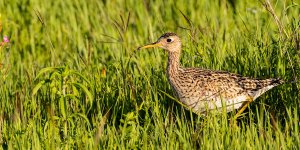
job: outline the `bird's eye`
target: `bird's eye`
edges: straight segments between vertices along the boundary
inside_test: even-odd
[[[167,40],[168,43],[172,42],[172,39],[170,38],[168,39]]]

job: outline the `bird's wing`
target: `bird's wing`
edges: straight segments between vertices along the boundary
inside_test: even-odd
[[[193,72],[193,79],[200,84],[198,84],[201,89],[202,90],[209,91],[212,93],[219,93],[219,95],[225,98],[231,98],[239,96],[241,94],[247,94],[254,99],[261,95],[265,92],[274,87],[283,83],[284,83],[284,81],[280,79],[255,79],[247,77],[244,77],[238,74],[236,74],[224,71],[217,71],[205,70],[199,69],[199,70]]]
[[[201,91],[206,91],[208,94],[208,96],[214,96],[221,97],[226,99],[230,99],[238,96],[241,94],[245,94],[245,92],[241,85],[237,83],[237,79],[241,78],[241,76],[240,75],[227,72],[223,71],[218,71],[204,70],[200,69],[198,70],[194,70],[193,74],[192,75],[193,79],[196,83]]]

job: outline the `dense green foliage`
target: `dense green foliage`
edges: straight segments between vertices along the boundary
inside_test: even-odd
[[[272,1],[269,6],[265,1],[207,0],[145,1],[127,0],[0,0],[0,39],[7,35],[10,39],[10,43],[1,44],[0,53],[0,143],[3,149],[56,149],[90,149],[94,148],[117,149],[121,148],[140,149],[188,149],[192,148],[215,149],[300,149],[299,120],[300,115],[299,82],[285,84],[268,92],[251,104],[244,116],[238,119],[238,127],[231,127],[228,121],[235,113],[212,114],[205,117],[193,114],[175,101],[165,73],[167,53],[158,49],[151,49],[138,52],[134,50],[139,46],[154,41],[162,34],[169,31],[178,33],[182,39],[184,51],[181,60],[183,66],[207,68],[217,70],[224,70],[256,78],[279,77],[289,81],[300,78],[300,44],[300,4],[294,0]]]

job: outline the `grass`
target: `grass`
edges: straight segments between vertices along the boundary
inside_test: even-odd
[[[197,116],[173,100],[173,94],[165,75],[167,53],[157,49],[135,52],[138,46],[154,41],[163,33],[169,31],[176,32],[181,36],[184,46],[184,51],[181,59],[182,65],[228,71],[259,78],[279,77],[289,81],[300,78],[299,41],[300,8],[298,2],[290,0],[284,1],[233,1],[220,0],[186,1],[182,0],[172,1],[142,1],[126,0],[102,1],[96,0],[84,1],[60,0],[56,1],[36,0],[1,0],[0,5],[0,38],[6,35],[10,38],[10,43],[1,47],[0,102],[0,142],[3,149],[176,149],[300,149],[299,122],[300,111],[299,94],[299,82],[292,84],[285,84],[268,92],[251,104],[245,115],[238,120],[238,128],[231,127],[228,121],[235,113],[212,114],[207,117]]]

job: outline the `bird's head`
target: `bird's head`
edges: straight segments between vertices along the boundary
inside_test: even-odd
[[[180,52],[181,48],[181,42],[179,37],[174,33],[166,33],[162,35],[156,42],[139,47],[138,50],[147,48],[158,47],[166,50],[170,52]]]

